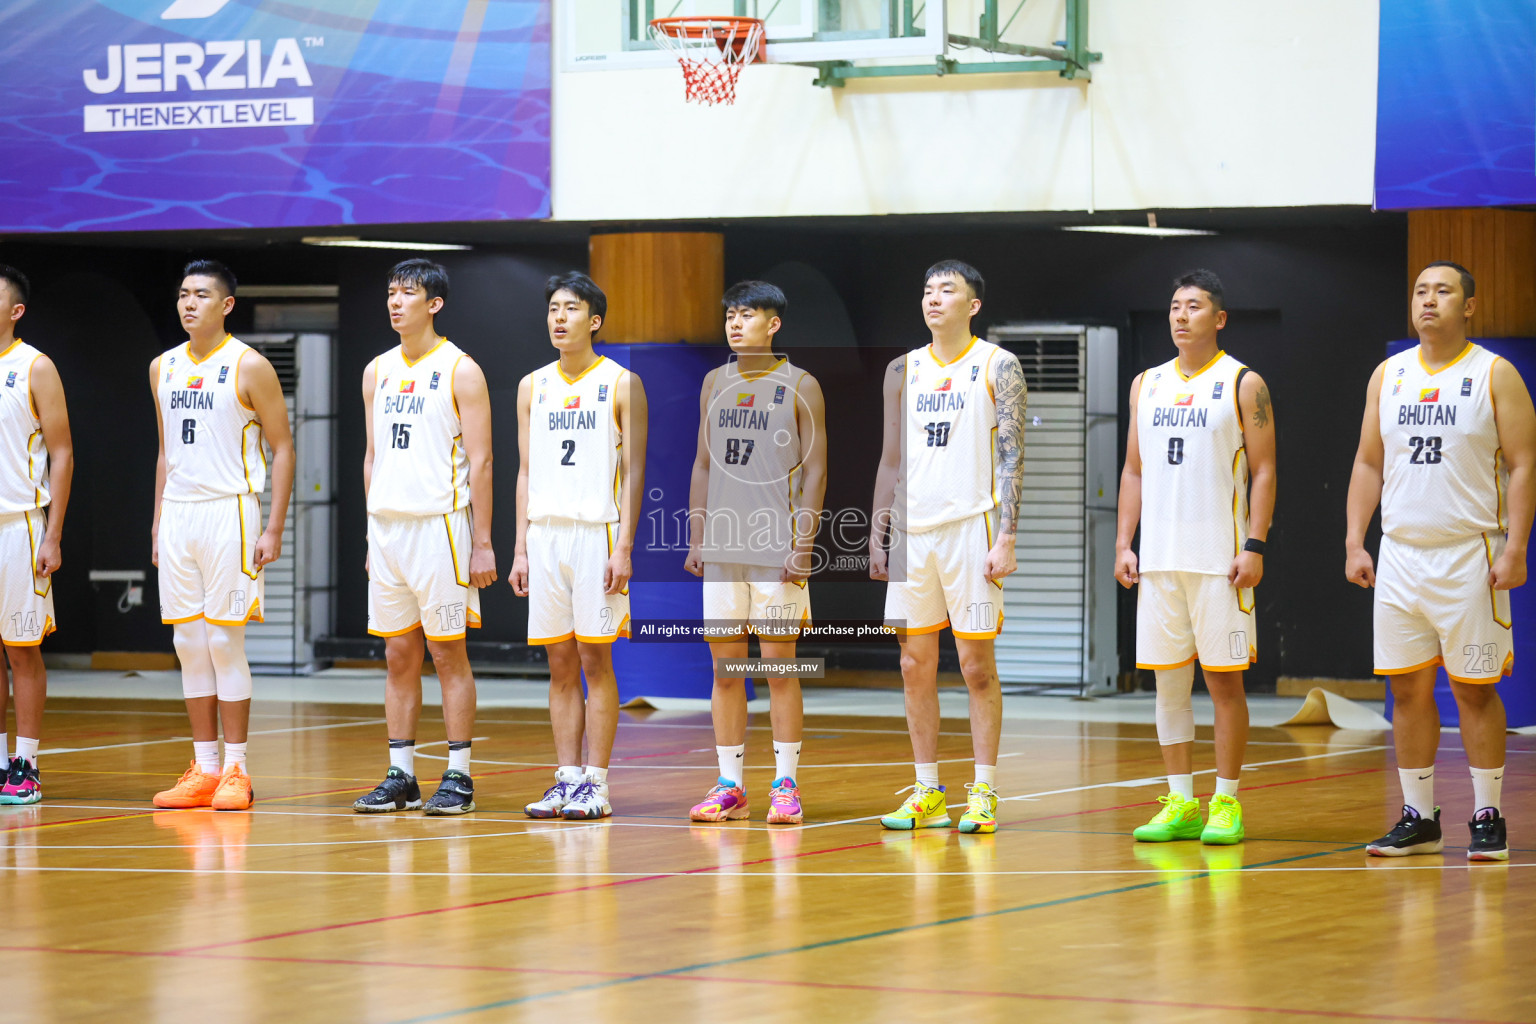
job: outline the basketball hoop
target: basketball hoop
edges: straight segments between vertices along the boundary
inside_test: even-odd
[[[649,23],[650,36],[655,43],[675,55],[684,75],[687,100],[709,105],[734,103],[737,80],[744,66],[762,59],[761,46],[764,35],[764,21],[755,18],[715,16],[657,18]]]

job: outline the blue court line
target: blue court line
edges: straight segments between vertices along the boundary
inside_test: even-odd
[[[400,1020],[394,1024],[420,1024],[451,1019],[475,1013],[520,1005],[545,999],[597,991],[622,985],[728,966],[784,955],[795,954],[959,923],[1070,904],[1100,897],[1120,894],[1228,873],[1218,869],[1182,874],[1178,876],[1014,907],[892,928],[788,948],[767,951],[598,982]],[[1315,852],[1246,865],[1237,872],[1365,849],[1365,843],[1335,849]]]

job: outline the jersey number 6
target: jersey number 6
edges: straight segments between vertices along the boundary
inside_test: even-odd
[[[193,444],[195,441],[196,420],[192,418],[183,419],[181,434],[181,439],[183,444]]]

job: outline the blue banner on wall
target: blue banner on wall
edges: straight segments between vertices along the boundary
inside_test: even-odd
[[[0,231],[94,231],[338,225],[538,218],[550,215],[550,0],[9,0],[0,7],[0,65],[5,98],[0,114]]]
[[[1536,1],[1519,0],[1392,0],[1381,3],[1375,189],[1377,209],[1464,207],[1536,204]]]

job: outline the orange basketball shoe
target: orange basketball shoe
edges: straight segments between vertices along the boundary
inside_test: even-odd
[[[211,804],[214,810],[248,810],[253,802],[253,787],[250,778],[239,765],[235,764],[228,767],[219,778],[216,790],[212,797]]]
[[[161,808],[183,808],[206,807],[212,805],[215,792],[220,785],[220,776],[203,772],[195,760],[172,788],[158,793],[153,798],[153,806]]]

